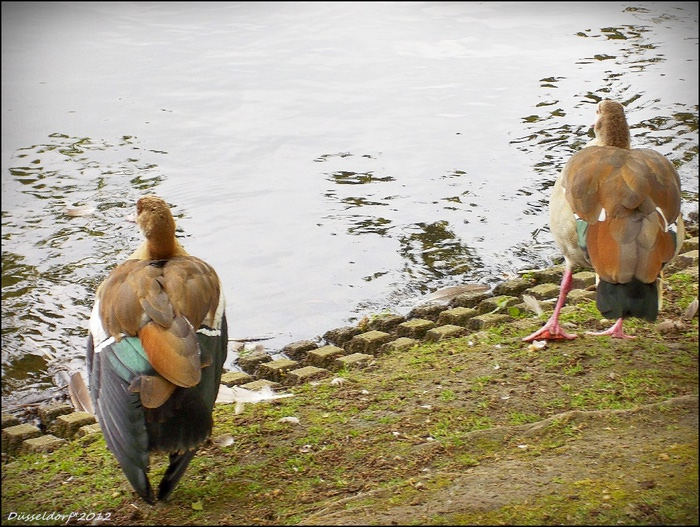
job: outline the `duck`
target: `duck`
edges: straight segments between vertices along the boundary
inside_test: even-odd
[[[176,225],[168,204],[158,196],[146,195],[136,202],[136,222],[145,239],[127,260],[117,265],[97,288],[89,323],[86,359],[90,396],[108,448],[116,458],[125,476],[137,494],[150,504],[169,498],[198,450],[210,436],[213,426],[212,414],[227,353],[228,332],[222,284],[215,270],[203,260],[189,254],[175,236]],[[169,463],[155,494],[148,477],[150,454],[167,454]]]
[[[663,266],[679,253],[685,233],[681,209],[681,181],[673,165],[665,156],[652,149],[632,148],[629,128],[622,103],[605,98],[597,104],[594,126],[595,138],[569,158],[553,186],[549,209],[551,235],[566,260],[559,295],[552,315],[542,328],[521,339],[527,342],[541,340],[576,339],[578,335],[565,332],[559,321],[560,312],[572,287],[573,271],[578,268],[593,269],[596,274],[596,305],[604,318],[617,321],[608,330],[586,334],[625,339],[635,338],[623,332],[624,319],[632,317],[654,322],[662,305],[661,282]]]

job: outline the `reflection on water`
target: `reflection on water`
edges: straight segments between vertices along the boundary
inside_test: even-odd
[[[422,294],[428,293],[431,289],[426,285],[432,282],[442,282],[445,278],[470,274],[476,268],[483,267],[481,259],[476,256],[476,251],[463,242],[452,230],[449,223],[445,221],[440,221],[429,224],[420,223],[407,226],[399,236],[400,247],[399,252],[404,259],[404,273],[415,281],[417,290]]]
[[[155,188],[162,178],[154,163],[142,161],[132,137],[125,137],[113,144],[87,138],[55,133],[48,137],[49,142],[19,149],[14,156],[8,179],[3,175],[3,191],[16,187],[13,206],[8,208],[3,198],[2,231],[2,280],[3,394],[15,393],[28,386],[47,388],[53,385],[52,377],[46,373],[82,369],[86,334],[85,326],[96,287],[117,260],[125,258],[138,240],[132,224],[124,224],[125,211],[133,209],[134,200],[143,193]],[[86,203],[94,204],[94,215],[74,217],[66,213],[68,209]]]
[[[58,372],[82,369],[87,322],[95,288],[114,265],[125,258],[141,240],[133,224],[126,221],[140,195],[155,191],[171,202],[186,249],[212,263],[225,284],[232,335],[236,337],[273,337],[263,343],[272,350],[382,310],[407,311],[419,296],[446,286],[471,282],[492,285],[526,268],[548,265],[559,256],[549,234],[547,207],[551,185],[567,158],[590,140],[595,102],[610,96],[626,105],[635,146],[656,148],[670,158],[682,177],[686,212],[698,208],[697,5],[508,3],[435,3],[209,4],[82,4],[50,4],[40,11],[3,5],[2,330],[3,352],[3,396],[21,396],[31,388],[47,389],[62,382]],[[33,23],[38,31],[21,31]]]
[[[394,181],[394,178],[390,176],[382,177],[374,177],[371,172],[363,173],[347,172],[341,171],[331,175],[335,183],[340,184],[351,184],[353,185],[371,183],[377,181]]]

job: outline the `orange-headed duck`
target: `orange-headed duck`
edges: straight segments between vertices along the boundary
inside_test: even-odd
[[[91,395],[96,414],[108,447],[115,456],[132,487],[146,502],[153,503],[156,497],[148,479],[149,454],[159,452],[169,455],[169,465],[159,485],[157,499],[164,500],[169,497],[199,448],[209,436],[213,427],[212,413],[227,352],[227,325],[222,287],[215,270],[202,260],[188,254],[175,237],[175,222],[167,203],[154,195],[138,199],[136,221],[145,238],[143,244],[124,262],[114,268],[97,290],[90,322],[87,349],[87,363]]]

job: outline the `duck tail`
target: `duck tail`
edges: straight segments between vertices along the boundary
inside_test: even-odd
[[[659,289],[658,280],[651,283],[645,283],[633,278],[630,282],[612,284],[601,279],[598,284],[596,301],[598,309],[605,318],[612,320],[631,317],[639,318],[652,322],[657,319],[659,308]]]
[[[174,453],[169,456],[170,463],[160,483],[158,497],[159,500],[166,500],[170,495],[185,472],[190,462],[196,454],[197,448],[181,453]]]

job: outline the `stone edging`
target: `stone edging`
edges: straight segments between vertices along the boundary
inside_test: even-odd
[[[428,303],[415,308],[405,317],[396,314],[382,315],[360,322],[357,326],[343,327],[328,331],[323,336],[326,345],[319,346],[315,341],[303,340],[289,344],[281,350],[282,358],[274,359],[265,351],[255,351],[238,359],[238,364],[243,372],[225,372],[222,377],[222,384],[255,390],[267,385],[277,389],[284,385],[295,385],[325,377],[340,369],[365,366],[382,353],[409,348],[421,342],[437,342],[445,339],[459,337],[513,320],[511,316],[500,312],[512,307],[524,311],[528,309],[521,298],[525,294],[534,297],[544,307],[557,299],[564,266],[529,273],[528,278],[518,278],[501,283],[491,291],[479,291],[463,293],[455,297],[446,305]],[[595,292],[589,289],[595,285],[595,272],[582,271],[574,274],[572,288],[567,298],[567,305],[574,305],[584,300],[595,299]],[[685,240],[682,252],[665,267],[666,274],[671,274],[693,266],[698,277],[698,237]]]
[[[310,340],[302,340],[286,345],[281,351],[282,358],[274,359],[265,351],[256,351],[239,357],[238,364],[242,372],[223,372],[221,384],[255,390],[268,386],[277,389],[324,378],[341,369],[367,366],[382,353],[407,349],[421,342],[434,342],[459,337],[513,320],[510,315],[500,312],[513,306],[524,312],[528,309],[521,298],[525,294],[535,297],[543,306],[551,304],[558,296],[564,266],[560,266],[527,274],[529,278],[516,278],[499,284],[491,291],[477,291],[460,294],[446,304],[428,303],[416,307],[406,317],[394,314],[382,315],[361,321],[358,325],[330,330],[323,335],[324,346]],[[39,413],[42,428],[22,422],[12,415],[2,413],[2,449],[3,461],[9,456],[30,452],[51,452],[69,440],[98,433],[100,429],[93,415],[85,412],[75,412],[69,403],[60,403],[40,408]],[[689,272],[698,278],[698,237],[685,240],[681,253],[665,267],[665,272],[670,274],[690,268]],[[585,299],[595,299],[595,292],[588,289],[595,284],[595,273],[583,270],[573,275],[573,287],[567,298],[567,305],[573,305]]]

